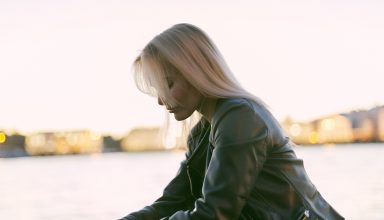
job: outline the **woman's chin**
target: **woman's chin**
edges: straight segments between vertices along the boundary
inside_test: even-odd
[[[189,114],[181,114],[181,112],[179,112],[175,113],[177,112],[173,113],[174,115],[175,120],[180,121],[182,121],[186,119],[191,115]]]
[[[175,114],[174,113],[174,118],[178,121],[182,121],[186,119],[188,117],[181,117]]]

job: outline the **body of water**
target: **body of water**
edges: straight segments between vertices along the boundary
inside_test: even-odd
[[[113,153],[94,155],[31,157],[0,159],[0,219],[21,220],[82,220],[86,219],[99,220],[116,219],[149,204],[160,196],[162,189],[175,174],[181,161],[184,156],[184,152],[153,152],[149,153]],[[298,156],[304,159],[304,164],[310,177],[323,196],[347,219],[384,219],[384,144],[357,144],[353,145],[341,145],[298,147],[295,150]]]

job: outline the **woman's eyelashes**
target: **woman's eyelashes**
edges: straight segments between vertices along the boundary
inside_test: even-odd
[[[173,87],[172,86],[174,85],[174,82],[171,80],[167,80],[167,84],[169,89]]]

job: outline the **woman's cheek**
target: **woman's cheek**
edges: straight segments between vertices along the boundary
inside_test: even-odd
[[[181,103],[183,99],[184,100],[186,98],[184,92],[179,89],[175,88],[175,89],[171,91],[171,93],[173,98],[173,100],[174,98],[177,103]]]

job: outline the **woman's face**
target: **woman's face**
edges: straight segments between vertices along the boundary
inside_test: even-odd
[[[173,113],[176,120],[180,121],[185,119],[192,115],[194,111],[198,109],[199,106],[202,99],[201,93],[192,86],[179,72],[171,71],[166,78],[170,96],[172,100],[162,100],[158,98],[158,105],[164,105],[163,101],[166,103],[174,103],[172,107],[166,105],[167,110],[171,113]]]

